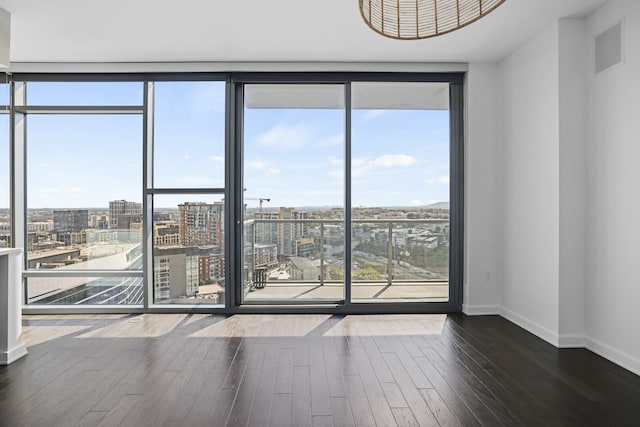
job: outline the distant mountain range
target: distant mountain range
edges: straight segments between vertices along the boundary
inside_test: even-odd
[[[425,209],[440,209],[449,210],[449,202],[438,202],[422,207]]]

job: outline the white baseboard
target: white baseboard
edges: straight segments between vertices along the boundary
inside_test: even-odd
[[[559,348],[559,338],[558,334],[539,324],[530,320],[529,319],[501,306],[500,309],[500,315],[542,339]]]
[[[626,369],[635,374],[640,376],[640,359],[632,356],[626,353],[616,349],[602,342],[592,338],[586,338],[586,348],[591,351]]]
[[[463,313],[470,316],[485,315],[500,315],[500,307],[491,305],[473,305],[463,304],[462,309]]]
[[[577,335],[565,334],[559,336],[558,343],[558,348],[586,348],[586,342],[587,338],[583,335]]]
[[[584,335],[570,334],[560,335],[537,323],[523,316],[503,307],[483,306],[463,306],[463,312],[468,315],[493,314],[498,314],[558,348],[585,348],[593,352],[635,374],[640,376],[640,358],[628,354],[600,341]]]

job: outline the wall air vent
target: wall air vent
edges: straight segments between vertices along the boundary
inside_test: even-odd
[[[623,22],[621,21],[609,29],[596,36],[595,41],[595,72],[599,73],[621,63],[623,60],[623,42],[622,38],[623,30]]]

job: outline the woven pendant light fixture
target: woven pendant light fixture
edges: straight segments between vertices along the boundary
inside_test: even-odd
[[[489,13],[502,4],[506,0],[359,0],[360,12],[367,25],[377,32],[390,38],[407,40],[428,38],[444,34],[461,28],[475,21]]]

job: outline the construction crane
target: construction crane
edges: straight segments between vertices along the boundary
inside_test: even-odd
[[[248,200],[259,201],[259,212],[262,213],[263,209],[263,202],[270,202],[271,199],[269,198],[253,198],[245,197],[244,200]]]

